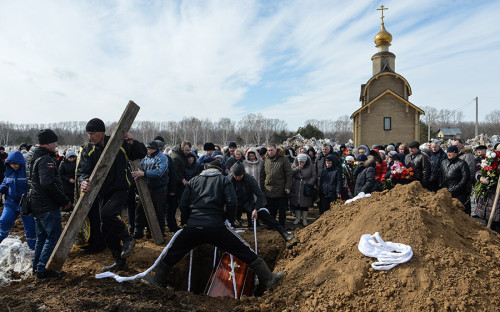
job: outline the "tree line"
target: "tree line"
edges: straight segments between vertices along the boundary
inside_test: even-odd
[[[303,126],[294,131],[288,129],[286,121],[276,118],[266,118],[260,113],[251,113],[246,115],[238,121],[225,117],[215,121],[193,117],[185,117],[179,121],[135,121],[131,129],[137,139],[143,142],[148,142],[158,135],[163,136],[167,145],[175,146],[185,139],[199,146],[206,142],[212,142],[222,145],[226,145],[231,141],[235,141],[240,145],[260,145],[268,142],[280,144],[288,138],[298,133],[307,138],[329,138],[341,143],[347,142],[353,137],[352,120],[346,115],[334,119],[310,119],[305,121]],[[18,124],[4,121],[0,121],[0,145],[19,145],[24,142],[28,144],[35,144],[38,130],[45,128],[51,128],[59,135],[59,145],[80,145],[88,139],[85,132],[86,121],[65,121],[53,123],[28,123]],[[462,138],[474,138],[475,123],[470,121],[463,121],[464,115],[462,111],[444,109],[438,110],[432,107],[423,107],[426,115],[421,116],[421,141],[427,141],[427,128],[429,123],[431,130],[431,138],[435,137],[440,128],[459,128],[462,132]],[[489,135],[498,134],[500,127],[500,110],[494,110],[487,115],[484,121],[480,122],[478,127],[479,133],[484,133]],[[107,133],[111,134],[117,122],[106,122]]]

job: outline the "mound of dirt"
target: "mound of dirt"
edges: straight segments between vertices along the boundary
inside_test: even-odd
[[[373,194],[371,198],[365,198],[325,213],[313,224],[298,232],[295,244],[289,244],[276,268],[287,271],[286,279],[279,288],[253,301],[248,301],[246,310],[275,311],[326,311],[339,310],[362,311],[427,311],[440,310],[463,311],[498,311],[498,301],[500,297],[500,236],[487,229],[462,212],[463,206],[446,191],[442,190],[435,194],[425,190],[417,181],[407,185],[399,185],[392,190]],[[379,232],[384,240],[410,245],[415,253],[411,260],[388,271],[374,271],[369,265],[377,259],[366,257],[356,249],[361,235]]]

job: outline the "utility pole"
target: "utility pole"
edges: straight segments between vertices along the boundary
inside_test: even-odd
[[[430,122],[430,115],[427,115],[427,119],[428,133],[428,140],[426,141],[430,141],[430,131],[431,133],[430,129],[431,131]]]
[[[476,115],[475,132],[475,137],[479,136],[478,135],[478,98],[477,95],[475,99],[476,103]]]

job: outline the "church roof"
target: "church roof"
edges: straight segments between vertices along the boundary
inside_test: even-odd
[[[386,75],[392,75],[399,79],[402,79],[408,89],[408,95],[409,97],[412,93],[411,88],[409,84],[406,79],[402,76],[394,72],[389,66],[384,64],[384,66],[380,72],[372,77],[368,81],[364,86],[364,89],[362,86],[362,92],[360,98],[360,100],[366,96],[366,91],[371,83],[376,79],[381,76]]]
[[[442,132],[443,135],[448,136],[453,136],[457,135],[462,134],[460,129],[456,128],[444,128],[446,129],[441,129],[437,132]]]
[[[363,110],[371,105],[377,101],[382,97],[387,94],[389,94],[395,96],[396,98],[412,107],[414,109],[420,112],[421,114],[425,114],[425,112],[417,106],[406,100],[389,89],[385,91],[377,97],[367,104],[363,106],[352,114],[350,118],[352,119],[353,118]]]

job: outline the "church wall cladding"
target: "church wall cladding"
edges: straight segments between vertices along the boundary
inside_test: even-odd
[[[392,75],[382,75],[377,79],[373,80],[370,84],[370,91],[368,103],[377,97],[388,89],[389,89],[403,98],[407,100],[409,98],[404,96],[404,92],[405,84],[403,80],[399,79]]]
[[[406,104],[391,95],[385,95],[369,107],[371,113],[368,113],[368,108],[364,109],[360,114],[362,129],[360,143],[368,145],[370,147],[375,144],[384,144],[400,142],[412,142],[415,138],[415,117],[416,111],[410,106],[406,114]],[[384,117],[391,117],[391,130],[384,130]]]

